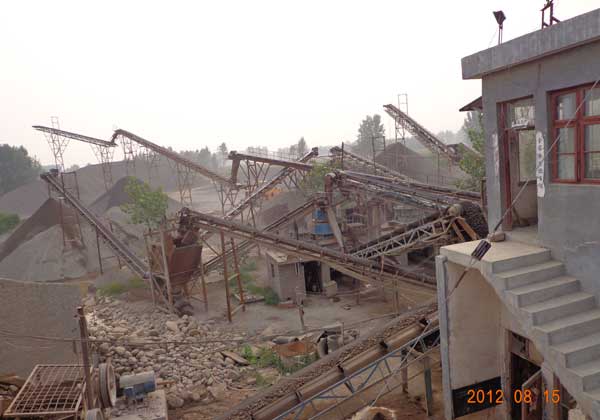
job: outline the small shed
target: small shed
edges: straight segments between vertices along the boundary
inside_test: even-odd
[[[303,261],[298,258],[274,251],[269,251],[265,253],[268,272],[269,285],[275,292],[282,301],[290,299],[297,304],[297,293],[302,300],[306,295],[306,291],[304,270]]]

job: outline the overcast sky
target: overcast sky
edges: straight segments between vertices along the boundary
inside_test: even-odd
[[[45,164],[53,162],[43,135],[31,129],[31,124],[50,125],[50,116],[59,116],[62,129],[107,139],[114,128],[123,128],[175,150],[215,147],[224,140],[232,150],[261,145],[273,149],[288,145],[304,136],[310,146],[335,144],[356,138],[357,127],[366,114],[383,113],[382,105],[397,101],[397,93],[409,93],[409,113],[431,131],[458,130],[464,117],[457,109],[480,95],[480,81],[461,81],[460,58],[495,45],[497,26],[491,11],[501,9],[506,13],[504,41],[540,28],[542,0],[371,1],[163,1],[1,1],[0,5],[0,143],[23,145]],[[556,16],[563,20],[600,7],[600,0],[556,0]],[[96,162],[89,146],[71,142],[65,155],[65,165]],[[388,135],[393,135],[393,125],[387,114],[384,118]]]

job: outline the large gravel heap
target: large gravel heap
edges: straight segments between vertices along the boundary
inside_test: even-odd
[[[158,378],[166,383],[169,406],[173,408],[179,408],[187,402],[208,402],[222,398],[227,389],[241,388],[245,371],[250,368],[237,365],[232,359],[222,356],[221,351],[230,348],[236,348],[239,342],[205,342],[212,340],[244,340],[243,336],[218,329],[212,320],[201,324],[192,317],[185,316],[181,318],[155,310],[143,310],[123,301],[107,298],[100,298],[89,317],[89,327],[91,339],[112,341],[96,344],[101,361],[110,359],[118,375],[122,375],[151,370],[155,372]],[[184,340],[195,344],[175,344]]]

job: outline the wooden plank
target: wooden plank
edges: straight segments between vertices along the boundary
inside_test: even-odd
[[[221,354],[226,357],[228,357],[235,361],[237,364],[241,365],[246,366],[250,364],[246,359],[233,352],[229,351],[221,351]]]
[[[456,220],[462,227],[472,240],[476,240],[480,239],[478,235],[466,221],[465,219],[461,218],[457,218]]]
[[[458,227],[455,222],[451,222],[453,223],[451,225],[454,231],[461,241],[461,242],[465,242],[465,239],[463,235]]]

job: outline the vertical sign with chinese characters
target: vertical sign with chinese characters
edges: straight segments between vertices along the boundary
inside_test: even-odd
[[[545,167],[544,162],[545,152],[544,139],[543,135],[541,131],[536,131],[536,169],[537,191],[537,196],[542,199],[545,195],[544,174]]]

